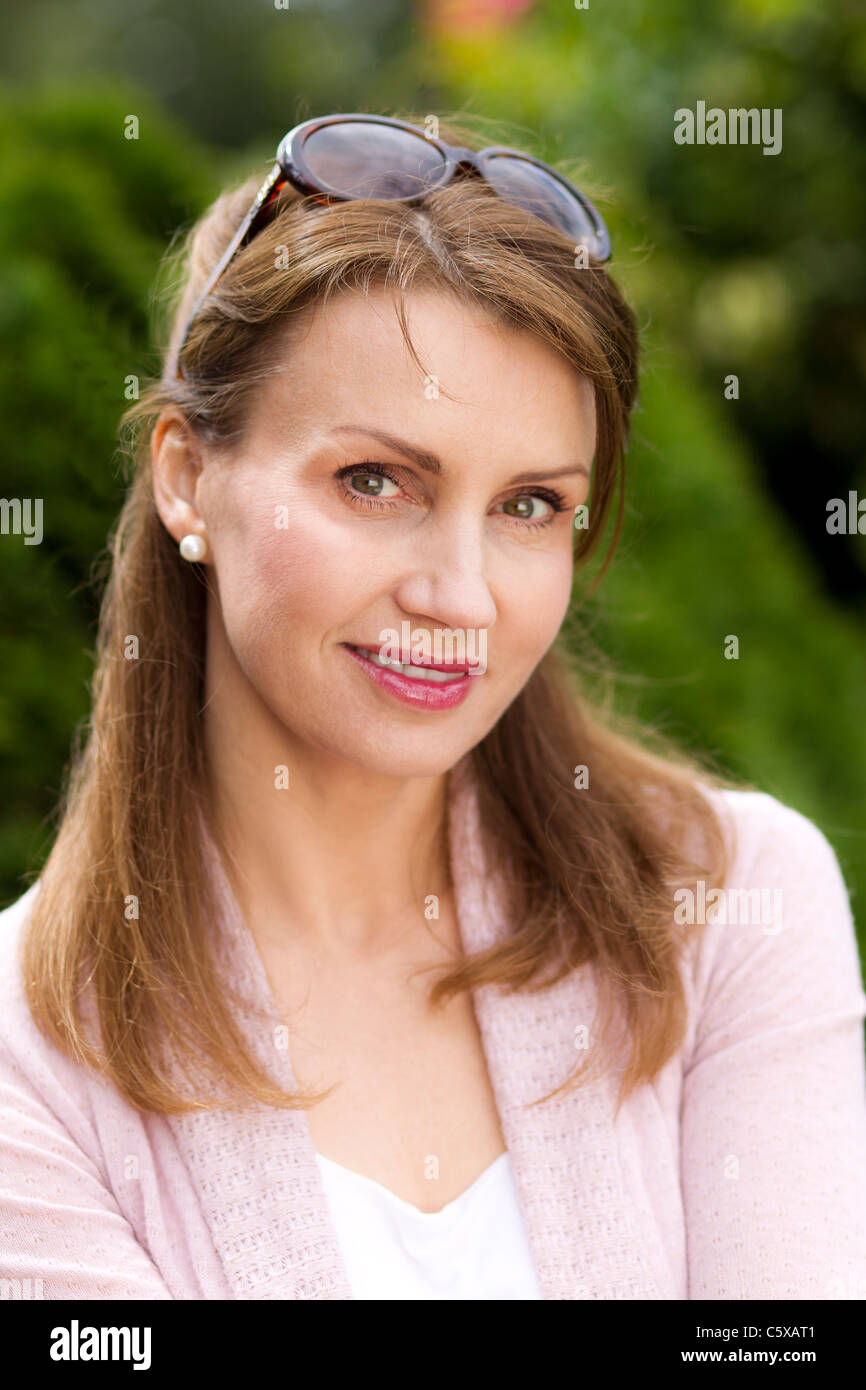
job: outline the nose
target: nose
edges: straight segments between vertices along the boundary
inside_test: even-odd
[[[394,596],[402,611],[438,626],[454,629],[488,629],[496,622],[497,608],[485,574],[485,541],[470,518],[455,519],[453,526],[431,528],[423,538],[416,532],[412,542],[412,558],[395,587]]]

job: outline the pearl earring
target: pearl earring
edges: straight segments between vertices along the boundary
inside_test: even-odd
[[[207,551],[207,543],[203,536],[195,533],[191,533],[184,536],[179,544],[179,552],[186,561],[197,562],[203,559]]]

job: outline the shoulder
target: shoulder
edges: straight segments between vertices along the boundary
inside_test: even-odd
[[[728,850],[728,871],[722,884],[689,884],[677,897],[680,922],[695,923],[695,945],[691,957],[690,977],[698,1036],[701,1030],[699,1019],[729,1023],[765,1017],[768,1024],[778,1009],[800,1017],[863,1014],[866,998],[863,989],[858,945],[846,883],[835,852],[824,833],[811,819],[765,792],[750,790],[712,789],[700,788],[720,817]]]
[[[839,861],[824,832],[808,817],[769,794],[758,790],[718,789],[701,786],[700,790],[716,811],[722,824],[729,852],[728,869],[730,882],[759,889],[772,887],[795,889],[799,895],[809,885],[812,895],[819,897],[827,894],[850,915],[850,905]]]
[[[40,886],[38,880],[16,900],[0,912],[0,1042],[7,1043],[19,1036],[22,1025],[32,1021],[25,997],[19,959],[21,940]]]
[[[23,935],[40,888],[38,879],[26,892],[0,912],[0,1087],[6,1088],[7,1103],[11,1095],[37,1094],[55,1109],[75,1111],[84,1103],[89,1088],[88,1079],[80,1066],[42,1033],[32,1015],[26,995],[19,953]]]
[[[14,932],[27,917],[40,887],[40,883],[38,879],[18,898],[5,908],[0,910],[0,951],[4,943],[8,941],[10,934]]]

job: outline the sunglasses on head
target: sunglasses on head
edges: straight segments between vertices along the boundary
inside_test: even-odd
[[[584,246],[597,261],[610,260],[611,246],[608,229],[588,199],[556,170],[530,155],[499,145],[475,152],[428,136],[423,129],[394,118],[363,114],[338,114],[306,120],[289,131],[280,142],[274,166],[197,299],[187,319],[177,354],[177,376],[183,380],[181,357],[193,319],[240,247],[247,245],[266,222],[266,214],[286,183],[324,203],[370,198],[412,204],[445,185],[461,173],[481,177],[501,198],[519,205]]]

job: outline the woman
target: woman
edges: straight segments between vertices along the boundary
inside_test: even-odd
[[[866,1286],[866,1114],[861,1026],[866,1007],[847,892],[831,847],[813,824],[767,795],[731,784],[594,706],[562,641],[575,575],[598,547],[611,514],[636,392],[636,320],[603,266],[610,250],[602,219],[570,183],[520,153],[480,155],[457,126],[433,135],[390,118],[340,116],[304,123],[283,140],[272,176],[222,194],[190,234],[163,373],[128,414],[137,467],[117,529],[100,628],[91,731],[68,786],[57,840],[38,882],[2,916],[2,1278],[42,1280],[43,1297],[201,1299],[312,1298],[649,1299],[862,1297]]]

